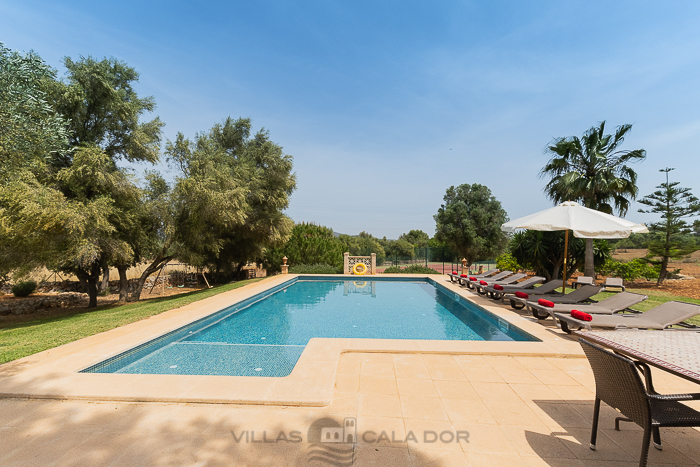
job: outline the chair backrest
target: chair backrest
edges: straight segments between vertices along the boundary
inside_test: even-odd
[[[546,279],[543,277],[538,276],[534,276],[528,278],[521,282],[512,285],[525,288],[529,287],[533,287],[536,284],[544,281]]]
[[[513,274],[513,272],[511,271],[503,271],[493,276],[486,278],[490,281],[493,281],[501,279],[507,276],[509,276]]]
[[[650,416],[651,410],[645,387],[633,361],[628,358],[611,352],[598,345],[592,343],[581,338],[579,341],[592,368],[596,384],[596,396],[611,407],[619,410],[624,415],[642,427],[650,426]]]
[[[488,270],[478,275],[484,277],[500,272],[499,271],[499,269],[491,269],[489,270]]]
[[[599,302],[598,305],[603,306],[614,311],[620,311],[643,301],[648,298],[646,295],[628,292],[620,292]]]
[[[553,280],[545,283],[538,287],[534,289],[538,294],[542,294],[551,292],[555,290],[562,285],[562,281],[557,279],[558,280]]]
[[[521,279],[527,276],[527,274],[519,273],[510,276],[499,281],[498,282],[498,283],[503,285],[512,284]]]
[[[622,287],[623,285],[623,281],[621,278],[607,277],[605,281],[604,286],[607,287]]]
[[[669,301],[655,307],[640,315],[644,318],[656,322],[665,327],[675,324],[700,314],[700,305],[676,301]]]
[[[586,300],[599,293],[602,288],[598,286],[592,285],[586,285],[577,289],[576,289],[569,293],[564,296],[570,299],[578,301],[582,301]],[[561,283],[561,281],[558,282]]]
[[[577,279],[576,283],[579,285],[594,285],[594,281],[592,277],[586,276],[579,276]]]

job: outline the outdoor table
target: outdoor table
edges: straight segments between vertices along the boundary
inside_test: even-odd
[[[659,368],[685,379],[700,384],[700,331],[694,330],[616,330],[614,331],[577,331],[576,334],[587,340],[609,348],[618,353]]]

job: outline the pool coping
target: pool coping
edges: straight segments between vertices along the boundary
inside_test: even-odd
[[[546,357],[583,358],[583,352],[577,342],[562,338],[544,327],[451,282],[447,275],[411,275],[418,279],[431,279],[462,298],[478,305],[497,317],[541,340],[541,342],[465,341],[337,338],[314,338],[310,340],[291,374],[284,377],[120,374],[116,373],[79,373],[84,369],[185,325],[299,277],[291,274],[276,276],[126,325],[26,357],[0,365],[0,398],[32,398],[77,400],[192,403],[214,403],[303,406],[326,406],[331,403],[338,362],[342,353],[360,352],[471,355],[536,356]],[[406,274],[381,274],[382,278],[407,278]],[[336,274],[322,277],[347,279]]]

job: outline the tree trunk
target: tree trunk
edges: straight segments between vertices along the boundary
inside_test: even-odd
[[[595,280],[594,254],[593,241],[594,239],[588,238],[586,239],[585,256],[584,275],[590,277],[591,277]]]
[[[80,269],[75,272],[81,282],[85,281],[89,299],[88,308],[93,308],[97,306],[97,297],[98,293],[97,288],[97,284],[99,280],[100,272],[101,268],[99,263],[94,263],[91,267],[90,272]]]
[[[116,265],[119,275],[119,284],[120,282],[119,291],[119,303],[126,303],[128,300],[128,284],[127,275],[128,265]]]
[[[109,284],[110,276],[109,271],[109,267],[106,263],[104,266],[103,264],[103,278],[100,285],[98,289],[99,292],[103,292],[109,289]]]
[[[661,266],[658,280],[657,281],[657,286],[661,286],[666,278],[668,274],[668,267],[669,257],[663,256],[661,262]]]
[[[80,274],[76,274],[78,278],[80,286],[81,291],[84,293],[88,293],[88,283],[86,277]]]
[[[159,255],[152,262],[144,271],[138,280],[135,288],[133,292],[132,291],[131,301],[139,301],[141,293],[146,280],[150,275],[156,272],[167,264],[173,257],[169,256],[164,257]]]

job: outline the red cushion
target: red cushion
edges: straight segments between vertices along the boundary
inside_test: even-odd
[[[496,284],[493,286],[494,290],[503,290],[503,286],[499,284]]]
[[[515,296],[519,298],[523,298],[525,299],[529,298],[529,295],[527,293],[520,291],[516,291],[515,294]]]
[[[453,276],[454,275],[457,275],[459,273],[456,271],[452,271]]]
[[[465,274],[460,274],[460,277],[465,278],[467,278],[467,275]]]
[[[575,309],[570,312],[572,317],[580,320],[587,321],[592,321],[592,316],[589,314]]]
[[[468,278],[470,279],[468,280],[473,281],[477,281],[477,278],[473,276],[472,276]]]
[[[486,281],[482,280],[478,282],[481,284],[479,285],[483,285],[485,286],[489,284]]]
[[[539,299],[538,302],[539,305],[552,308],[554,307],[554,303],[551,301],[544,299]]]

